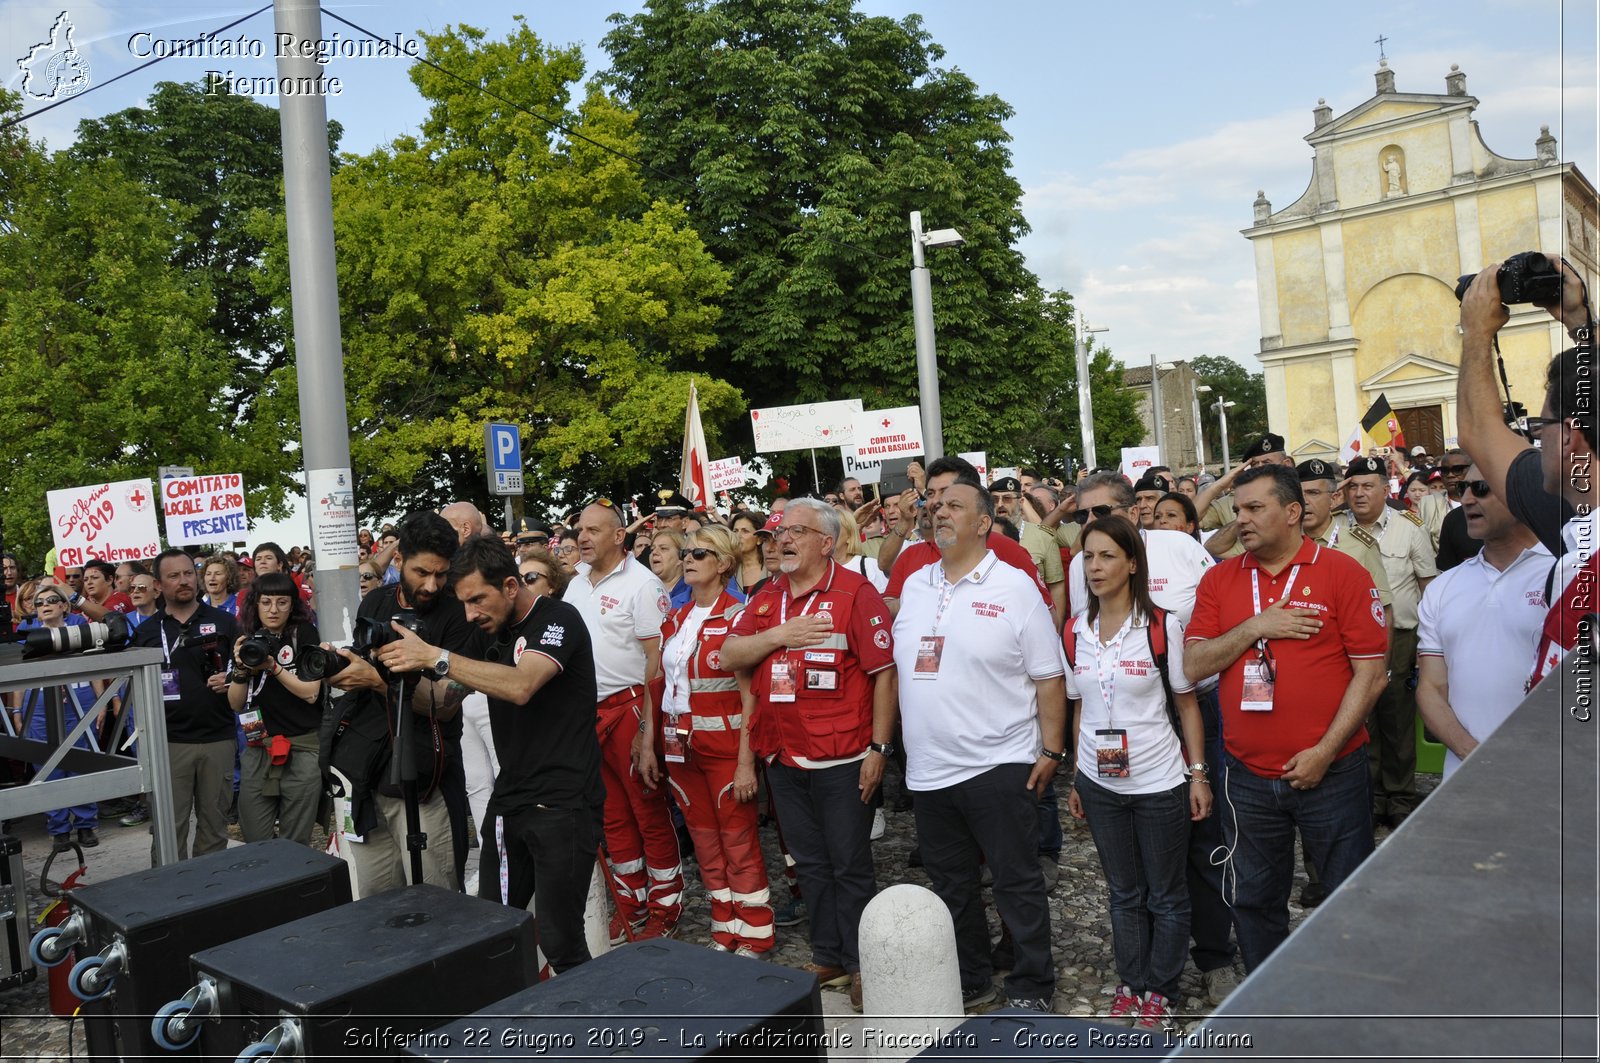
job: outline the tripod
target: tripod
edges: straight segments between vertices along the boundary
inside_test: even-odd
[[[415,676],[391,679],[389,686],[390,727],[393,740],[388,781],[399,788],[404,803],[406,824],[406,847],[409,855],[412,884],[422,883],[424,874],[422,853],[427,849],[427,834],[422,830],[420,820],[420,801],[417,789],[417,768],[413,750],[415,740],[411,695],[417,681]]]

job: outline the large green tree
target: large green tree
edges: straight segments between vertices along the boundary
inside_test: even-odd
[[[420,131],[364,156],[345,159],[332,185],[357,498],[368,517],[459,498],[487,504],[481,437],[485,421],[504,419],[523,424],[529,501],[562,504],[596,492],[637,493],[676,480],[685,403],[692,375],[714,452],[720,425],[744,409],[739,391],[711,374],[680,371],[710,346],[727,275],[705,249],[679,204],[649,196],[633,163],[596,144],[626,153],[639,150],[631,116],[597,89],[575,103],[571,92],[584,74],[579,50],[545,45],[519,18],[516,30],[499,42],[466,25],[421,37],[437,69],[418,63],[411,76],[431,107]],[[274,238],[272,275],[282,299],[287,291],[281,229]],[[560,121],[566,134],[541,119]]]
[[[248,435],[227,430],[234,419],[227,396],[234,379],[232,354],[209,326],[216,302],[204,272],[185,269],[173,254],[184,238],[180,210],[125,173],[116,161],[80,159],[66,152],[50,156],[16,127],[0,136],[0,386],[0,483],[0,515],[27,568],[37,568],[50,544],[45,492],[100,481],[153,476],[159,464],[184,463],[215,471],[242,472],[253,488],[248,500],[255,513],[274,501],[267,484],[279,467],[281,453],[263,452]],[[0,120],[17,113],[17,96],[0,92]]]
[[[1268,431],[1268,419],[1263,372],[1252,372],[1240,363],[1225,357],[1203,355],[1193,359],[1191,364],[1199,382],[1212,387],[1212,393],[1203,395],[1202,423],[1207,455],[1216,467],[1221,467],[1221,427],[1219,418],[1212,408],[1219,396],[1236,404],[1227,410],[1229,447],[1236,457],[1255,438]],[[1305,440],[1287,440],[1290,451]]]
[[[655,194],[685,198],[693,224],[733,278],[716,346],[705,353],[703,366],[740,382],[753,405],[858,397],[870,408],[914,402],[917,394],[908,274],[911,263],[909,211],[921,211],[925,228],[958,227],[966,246],[930,251],[947,448],[952,451],[1047,433],[1051,412],[1037,399],[1042,376],[1062,382],[1054,341],[1039,336],[1042,295],[1014,245],[1028,229],[1020,208],[1021,187],[1009,171],[1008,105],[957,70],[939,68],[943,53],[916,18],[866,17],[851,0],[654,0],[638,15],[612,17],[616,27],[604,40],[613,65],[603,77],[638,114],[639,146]]]

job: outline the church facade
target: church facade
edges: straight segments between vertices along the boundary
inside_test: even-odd
[[[1442,94],[1398,93],[1393,72],[1381,62],[1375,96],[1337,118],[1323,100],[1313,112],[1313,170],[1309,186],[1296,202],[1275,213],[1263,193],[1254,203],[1254,225],[1242,232],[1254,247],[1267,404],[1272,432],[1285,436],[1295,460],[1331,457],[1380,393],[1398,414],[1407,442],[1436,454],[1456,436],[1456,379],[1460,348],[1456,278],[1528,249],[1564,254],[1597,293],[1596,189],[1574,165],[1560,161],[1547,126],[1533,142],[1533,158],[1502,157],[1485,146],[1472,115],[1479,101],[1466,93],[1466,75],[1452,66]],[[1536,414],[1542,401],[1544,366],[1569,340],[1543,310],[1525,304],[1511,307],[1511,319],[1499,337],[1512,397]]]

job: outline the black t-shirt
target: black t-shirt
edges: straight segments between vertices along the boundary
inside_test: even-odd
[[[1480,553],[1483,542],[1471,537],[1467,530],[1465,509],[1458,507],[1451,510],[1445,517],[1441,526],[1439,547],[1436,558],[1436,566],[1441,573]]]
[[[464,608],[449,590],[442,592],[430,612],[416,614],[420,627],[419,635],[426,643],[454,653],[477,658],[482,636],[478,629],[466,620]],[[368,593],[358,607],[357,617],[381,618],[386,621],[402,609],[398,602],[398,584],[389,584]],[[459,711],[451,719],[439,721],[440,733],[450,744],[458,745],[464,730]],[[361,708],[349,710],[353,712],[377,711],[386,712],[383,696],[371,691],[361,690],[352,695],[363,699]]]
[[[210,675],[228,668],[239,627],[234,617],[201,601],[186,624],[181,624],[161,609],[134,630],[129,645],[165,649],[166,658],[177,672],[179,697],[177,701],[164,701],[169,742],[195,744],[235,739],[236,721],[225,692],[215,693],[206,686]],[[203,645],[184,644],[196,640],[205,640]]]
[[[292,693],[277,679],[264,674],[250,678],[248,690],[258,691],[247,699],[247,708],[261,711],[268,734],[293,736],[317,731],[321,721],[321,701],[308,702]],[[293,627],[284,642],[293,644],[296,654],[297,667],[299,649],[319,644],[320,638],[317,630],[311,623],[301,622]]]
[[[1507,471],[1505,501],[1510,512],[1519,521],[1533,530],[1541,543],[1557,558],[1565,553],[1566,548],[1561,536],[1561,529],[1575,514],[1573,507],[1561,496],[1548,494],[1544,489],[1539,450],[1530,446],[1516,457]]]
[[[561,670],[524,705],[488,698],[491,727],[500,767],[489,809],[493,815],[512,815],[539,804],[554,808],[588,811],[601,808],[605,795],[600,773],[600,751],[595,729],[597,694],[592,642],[580,612],[566,603],[542,596],[522,619],[510,624],[486,650],[485,659],[512,666],[526,653],[540,653],[554,662]]]

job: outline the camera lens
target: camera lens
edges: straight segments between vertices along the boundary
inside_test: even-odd
[[[268,650],[259,641],[248,640],[241,645],[239,652],[239,659],[244,666],[251,668],[259,668],[266,664],[269,657]]]

